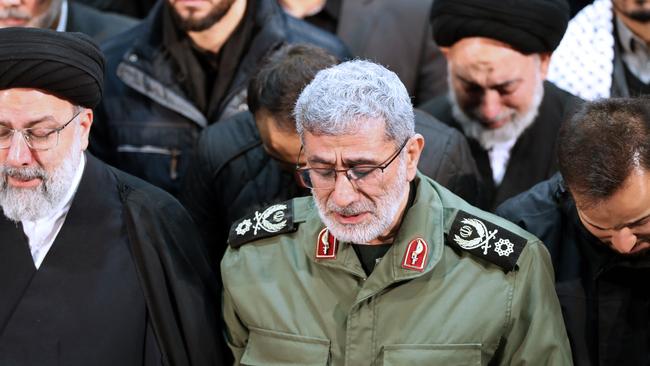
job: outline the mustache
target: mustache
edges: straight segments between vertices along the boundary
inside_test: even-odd
[[[29,167],[11,167],[2,165],[4,166],[0,166],[0,177],[2,180],[3,187],[6,187],[7,183],[7,178],[10,177],[22,180],[41,179],[44,183],[49,178],[49,174],[42,168],[37,166]]]
[[[355,202],[347,206],[343,207],[336,205],[333,201],[329,200],[327,204],[327,210],[331,212],[346,216],[352,216],[360,214],[366,212],[373,212],[376,210],[376,206],[370,201],[366,201],[366,200]]]
[[[9,9],[0,10],[0,19],[13,19],[30,20],[31,18],[31,14],[25,11],[15,8],[7,8]]]

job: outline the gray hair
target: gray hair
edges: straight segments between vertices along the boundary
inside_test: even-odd
[[[414,135],[414,112],[407,90],[396,74],[382,66],[365,60],[353,60],[319,71],[311,83],[307,85],[298,98],[294,111],[297,132],[303,140],[305,131],[317,135],[331,135],[335,136],[357,132],[359,119],[382,119],[385,123],[386,137],[399,145]]]

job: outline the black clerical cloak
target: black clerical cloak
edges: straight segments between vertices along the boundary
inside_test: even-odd
[[[0,216],[0,365],[109,365],[113,364],[220,365],[218,289],[191,219],[177,201],[153,186],[108,166],[87,153],[87,162],[82,179],[62,228],[39,269],[34,268],[27,240],[21,227]]]

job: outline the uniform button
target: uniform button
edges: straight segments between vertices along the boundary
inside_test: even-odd
[[[138,57],[137,55],[132,53],[132,54],[129,55],[128,58],[129,61],[134,63],[138,61]]]

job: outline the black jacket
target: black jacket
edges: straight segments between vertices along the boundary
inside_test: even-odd
[[[650,272],[650,257],[634,260],[618,254],[603,244],[585,229],[578,216],[575,205],[569,193],[565,188],[561,177],[559,172],[549,180],[539,183],[530,190],[507,201],[497,208],[496,213],[520,226],[540,238],[546,245],[551,255],[555,271],[556,287],[572,349],[574,363],[579,366],[588,365],[608,366],[623,365],[650,365],[650,294],[648,283]]]
[[[253,116],[250,112],[242,112],[216,125],[208,127],[202,134],[183,186],[181,200],[193,217],[209,247],[213,263],[216,269],[226,247],[226,242],[231,224],[248,213],[271,204],[310,194],[308,190],[300,188],[296,182],[293,171],[294,166],[283,169],[282,164],[271,158],[264,150]],[[416,110],[416,131],[424,136],[426,142],[418,167],[422,172],[471,202],[478,200],[479,176],[465,139],[460,133],[446,126],[425,113]]]
[[[103,12],[89,6],[72,1],[69,1],[68,17],[67,18],[66,31],[73,32],[81,32],[86,34],[93,38],[96,42],[100,43],[129,29],[136,25],[138,21],[135,19],[124,15],[107,12]]]
[[[101,159],[123,170],[140,177],[176,195],[180,187],[180,179],[184,174],[189,161],[188,157],[201,130],[210,124],[247,108],[246,99],[246,87],[250,76],[266,53],[284,43],[312,43],[327,49],[344,60],[348,55],[344,45],[335,37],[308,24],[285,15],[275,1],[251,0],[248,6],[255,6],[254,17],[256,32],[237,69],[225,97],[221,101],[216,115],[211,117],[203,114],[187,96],[187,92],[181,88],[175,75],[177,69],[163,43],[162,36],[164,1],[160,1],[145,20],[126,34],[107,40],[102,49],[107,58],[105,86],[102,104],[96,110],[96,117],[91,136],[91,150]]]
[[[472,153],[481,174],[487,201],[479,205],[483,208],[491,210],[510,197],[527,190],[535,184],[549,178],[557,171],[556,154],[556,141],[557,133],[562,122],[571,115],[580,101],[578,98],[560,89],[550,82],[544,82],[544,96],[539,108],[537,118],[519,138],[511,150],[511,154],[502,183],[496,187],[494,182],[488,153],[476,140],[468,139]],[[447,96],[440,96],[426,103],[420,107],[444,123],[462,132],[462,126],[453,118],[451,105]]]
[[[122,358],[118,355],[126,350],[109,347],[120,343],[118,339],[110,339],[121,329],[105,329],[118,326],[128,317],[110,304],[130,302],[131,298],[117,298],[121,288],[132,286],[147,308],[137,321],[146,321],[152,328],[155,341],[154,352],[149,346],[144,356],[161,359],[164,365],[221,365],[221,349],[215,345],[220,341],[219,289],[207,261],[201,240],[190,217],[180,204],[167,193],[136,178],[108,166],[88,154],[85,170],[63,225],[38,272],[33,264],[26,239],[21,227],[0,216],[0,294],[0,364],[5,365],[109,365]],[[27,289],[35,296],[49,295],[49,300],[42,303],[28,303]],[[126,265],[116,266],[114,252],[126,252]],[[133,281],[121,282],[126,271],[134,272]],[[30,308],[32,318],[21,317],[20,309]],[[101,328],[110,317],[117,319],[116,323]],[[14,340],[24,340],[8,348],[9,337]],[[33,360],[42,359],[47,349],[52,357],[39,362]],[[99,253],[95,248],[105,245],[107,250]],[[26,340],[25,333],[36,335]],[[23,266],[16,265],[23,258]],[[53,284],[51,278],[59,279]],[[102,308],[106,313],[97,313]],[[150,364],[140,360],[139,364]]]

